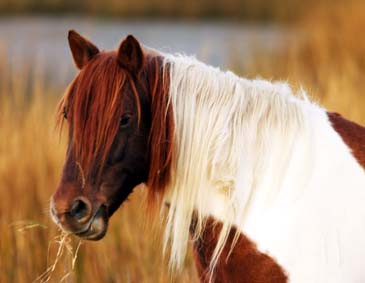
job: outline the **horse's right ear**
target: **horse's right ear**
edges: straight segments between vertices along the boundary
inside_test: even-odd
[[[78,69],[82,69],[95,55],[99,53],[99,49],[92,43],[73,30],[70,30],[68,34],[68,40],[72,55],[75,63]]]
[[[124,68],[134,75],[137,75],[141,69],[143,65],[144,59],[144,57],[142,49],[138,41],[132,35],[128,35],[122,42],[120,45],[118,52],[118,62],[121,67]]]

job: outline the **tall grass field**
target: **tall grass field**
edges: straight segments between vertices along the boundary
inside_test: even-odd
[[[48,213],[50,197],[57,185],[65,155],[66,139],[66,132],[62,135],[55,129],[54,116],[57,102],[64,90],[49,85],[42,70],[27,65],[19,72],[14,70],[8,62],[6,52],[0,52],[0,254],[0,282],[8,283],[37,282],[113,282],[198,282],[192,255],[187,256],[184,269],[172,277],[167,267],[167,260],[162,257],[161,240],[161,232],[147,221],[143,203],[146,188],[139,187],[111,219],[108,233],[104,239],[98,242],[81,241],[77,238],[60,236],[60,232],[52,222]],[[311,98],[332,111],[340,112],[346,117],[365,126],[365,37],[362,32],[365,25],[365,1],[346,1],[331,5],[319,5],[305,16],[299,18],[290,28],[293,35],[281,50],[273,52],[261,52],[259,46],[249,69],[234,65],[234,56],[239,56],[239,52],[233,52],[231,68],[243,76],[252,78],[260,76],[266,79],[287,80],[295,88],[304,87]]]

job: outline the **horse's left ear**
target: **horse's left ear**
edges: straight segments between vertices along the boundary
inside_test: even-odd
[[[68,34],[68,38],[69,44],[74,61],[77,67],[77,68],[81,70],[89,61],[99,53],[99,49],[92,43],[88,40],[83,37],[75,31],[74,30],[70,30]]]
[[[124,39],[119,48],[118,53],[118,62],[121,67],[126,69],[131,73],[135,75],[137,75],[142,68],[144,61],[144,57],[142,49],[139,43],[132,35],[128,35],[126,39]]]

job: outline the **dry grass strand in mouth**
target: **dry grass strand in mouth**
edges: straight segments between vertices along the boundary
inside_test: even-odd
[[[73,247],[72,243],[71,234],[61,231],[59,235],[56,236],[49,242],[47,256],[47,269],[32,282],[37,283],[42,283],[49,282],[53,274],[61,260],[64,254],[71,258],[71,267],[70,271],[63,275],[59,282],[63,282],[71,275],[75,268],[77,257],[82,242],[80,238],[75,249]],[[33,229],[40,228],[45,229],[49,228],[46,225],[29,220],[29,221],[23,220],[12,223],[10,226],[15,228],[17,232],[23,233]],[[49,264],[50,260],[50,253],[52,244],[57,244],[58,246],[55,258],[52,264]]]
[[[75,249],[73,247],[71,241],[71,234],[64,232],[62,232],[58,235],[49,243],[47,263],[50,261],[50,250],[52,244],[57,244],[58,246],[55,259],[51,265],[47,264],[48,268],[32,282],[34,283],[44,283],[49,282],[53,274],[64,255],[64,254],[71,258],[71,269],[67,273],[63,275],[59,282],[64,282],[72,273],[74,271],[78,253],[82,242],[80,239]]]

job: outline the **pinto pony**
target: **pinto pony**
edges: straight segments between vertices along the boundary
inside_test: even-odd
[[[70,30],[68,39],[73,57],[79,71],[59,105],[59,121],[68,121],[69,139],[66,159],[60,183],[51,200],[51,214],[55,222],[64,230],[90,240],[99,240],[106,234],[109,219],[138,184],[147,183],[149,206],[168,208],[164,242],[171,246],[170,265],[175,268],[181,267],[189,238],[193,241],[195,260],[201,282],[253,282],[258,283],[307,282],[365,282],[365,149],[365,128],[346,120],[337,114],[330,113],[308,100],[304,92],[296,94],[285,84],[258,80],[248,80],[206,65],[191,57],[165,54],[141,46],[133,36],[127,36],[116,51],[102,52],[92,43],[75,32]]]

